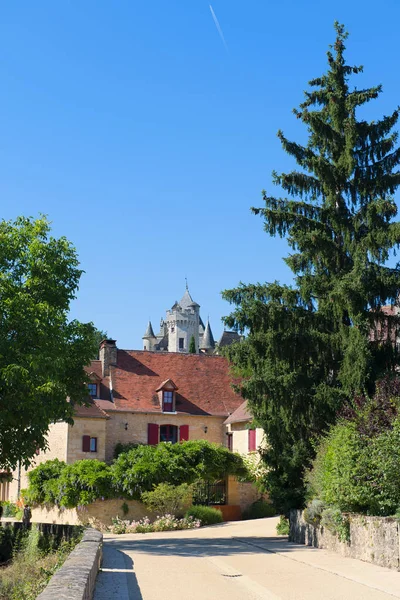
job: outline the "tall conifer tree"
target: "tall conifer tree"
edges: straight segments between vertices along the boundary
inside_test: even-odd
[[[335,23],[336,41],[327,53],[329,66],[326,74],[309,82],[311,90],[305,92],[305,100],[293,114],[307,126],[309,136],[306,147],[291,141],[279,130],[278,136],[285,151],[294,158],[300,168],[289,173],[273,174],[273,182],[284,190],[288,197],[272,197],[263,192],[264,207],[251,209],[264,219],[265,231],[272,236],[286,237],[292,252],[285,260],[294,273],[295,281],[293,287],[275,283],[244,285],[222,294],[236,308],[226,319],[226,325],[248,333],[245,342],[227,347],[227,355],[245,377],[242,393],[249,401],[255,416],[264,428],[270,444],[264,455],[269,469],[266,483],[272,498],[281,510],[302,503],[304,497],[303,472],[313,454],[313,441],[334,419],[340,406],[361,391],[371,392],[382,372],[394,369],[399,359],[392,335],[378,341],[379,330],[395,332],[399,318],[381,309],[384,304],[396,302],[400,288],[400,269],[387,266],[388,257],[400,242],[400,223],[392,220],[398,212],[393,196],[400,183],[400,150],[397,146],[397,133],[391,132],[399,117],[398,109],[379,121],[357,120],[357,109],[380,95],[381,86],[360,90],[349,88],[349,76],[362,72],[362,67],[347,66],[344,57],[346,33],[342,25]]]

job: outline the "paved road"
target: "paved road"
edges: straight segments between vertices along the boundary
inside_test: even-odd
[[[103,567],[98,576],[94,600],[338,600],[392,600],[400,597],[400,573],[319,550],[287,543],[286,539],[275,535],[276,518],[230,523],[192,531],[137,535],[105,536]]]

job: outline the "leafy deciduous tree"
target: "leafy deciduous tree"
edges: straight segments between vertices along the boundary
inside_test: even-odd
[[[96,351],[93,325],[67,320],[69,306],[77,291],[81,273],[76,251],[69,241],[63,237],[56,239],[50,236],[50,224],[45,218],[34,219],[20,217],[15,222],[5,221],[0,222],[0,467],[13,468],[20,459],[27,466],[37,447],[46,448],[45,436],[50,423],[60,420],[71,420],[74,403],[84,402],[87,398],[86,378],[84,367]]]

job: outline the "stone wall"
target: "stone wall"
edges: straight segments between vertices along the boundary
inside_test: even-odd
[[[102,552],[102,541],[103,537],[101,533],[92,529],[85,531],[82,541],[75,548],[60,569],[56,572],[43,592],[38,596],[37,600],[92,600],[97,574],[100,567]]]
[[[32,509],[32,522],[39,523],[54,523],[74,525],[88,525],[103,530],[112,524],[112,519],[118,516],[129,521],[138,520],[147,515],[152,516],[143,504],[137,501],[120,499],[112,499],[110,500],[97,500],[92,504],[79,508],[61,510],[56,507],[48,508],[42,507]],[[125,503],[129,511],[125,514],[122,507]]]
[[[345,556],[361,560],[392,569],[400,570],[400,524],[396,519],[389,517],[377,517],[348,514],[350,525],[350,542],[341,542],[338,538],[325,528],[319,526],[315,527],[305,522],[301,510],[291,510],[290,515],[290,528],[289,541],[332,551]]]

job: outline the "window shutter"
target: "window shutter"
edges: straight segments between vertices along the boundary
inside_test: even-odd
[[[151,445],[157,445],[159,442],[159,425],[157,424],[152,423],[148,423],[148,444]]]
[[[82,451],[85,452],[90,452],[90,437],[89,435],[85,435],[83,436],[82,437]]]
[[[254,429],[249,429],[248,432],[248,450],[249,452],[257,450],[256,449],[256,430]]]
[[[189,439],[189,426],[187,425],[181,425],[179,429],[179,441],[188,441]]]

